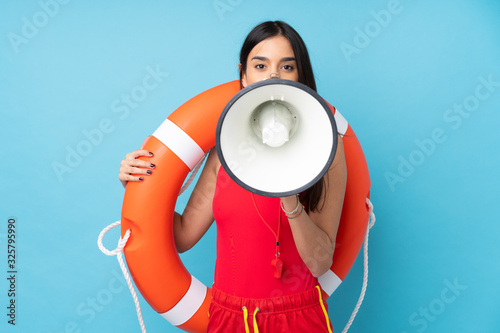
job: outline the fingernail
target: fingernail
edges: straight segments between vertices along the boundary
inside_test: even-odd
[[[152,164],[151,162],[150,166],[151,168],[155,168],[155,164]]]
[[[147,170],[147,172],[150,176],[152,172],[151,170]]]
[[[142,181],[143,179],[143,177],[139,177],[139,180]]]

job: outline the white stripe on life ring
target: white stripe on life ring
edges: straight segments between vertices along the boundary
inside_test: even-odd
[[[339,133],[342,137],[346,132],[347,130],[349,125],[347,121],[340,113],[336,108],[334,116],[337,127],[338,134]]]
[[[327,272],[322,275],[318,278],[318,281],[321,286],[321,287],[330,297],[333,293],[338,287],[342,282],[342,281],[332,270],[328,270]]]
[[[204,155],[204,151],[193,139],[174,123],[167,118],[153,134],[160,141],[171,150],[192,170]]]
[[[193,276],[191,274],[191,284],[188,290],[181,300],[170,310],[164,313],[159,314],[164,318],[172,324],[172,325],[177,326],[181,325],[188,321],[198,310],[204,301],[207,293],[207,287]]]

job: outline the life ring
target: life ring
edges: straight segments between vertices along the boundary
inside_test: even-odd
[[[180,259],[175,247],[173,233],[173,216],[177,197],[185,178],[207,151],[215,146],[215,134],[217,122],[224,107],[240,89],[239,81],[231,81],[208,90],[196,96],[182,105],[171,114],[153,134],[146,144],[144,149],[154,152],[154,156],[146,160],[156,165],[153,174],[138,183],[132,182],[127,185],[123,203],[121,221],[122,238],[128,229],[132,229],[124,251],[129,270],[138,289],[150,306],[173,325],[189,332],[205,332],[208,321],[208,309],[211,298],[211,290],[189,273]],[[362,245],[369,217],[366,200],[369,196],[370,182],[366,160],[357,138],[345,119],[330,105],[331,109],[334,113],[339,133],[343,136],[348,178],[347,185],[332,267],[329,271],[318,279],[326,297],[331,295],[346,276],[353,264]]]

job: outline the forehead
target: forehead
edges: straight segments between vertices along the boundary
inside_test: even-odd
[[[252,50],[249,55],[250,60],[256,56],[260,56],[265,57],[270,59],[288,57],[294,57],[294,53],[290,43],[288,39],[282,36],[276,36],[264,40],[257,44]]]

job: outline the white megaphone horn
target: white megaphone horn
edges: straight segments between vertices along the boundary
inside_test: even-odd
[[[328,105],[314,90],[298,82],[280,79],[269,79],[252,84],[238,92],[225,107],[218,121],[216,132],[216,148],[220,162],[230,177],[242,187],[256,194],[271,197],[279,197],[291,195],[304,191],[319,181],[328,170],[335,156],[337,145],[337,129],[333,114]]]

